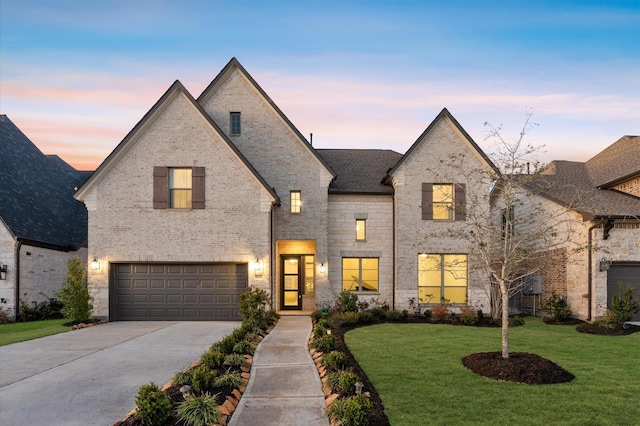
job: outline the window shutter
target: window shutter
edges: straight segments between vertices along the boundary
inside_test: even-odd
[[[455,184],[455,221],[466,221],[466,184]]]
[[[433,183],[422,183],[422,220],[433,220]]]
[[[155,166],[153,172],[153,209],[166,209],[168,206],[168,167]]]
[[[205,209],[205,167],[192,167],[192,209]]]

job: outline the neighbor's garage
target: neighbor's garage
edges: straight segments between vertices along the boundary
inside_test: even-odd
[[[640,298],[640,263],[633,262],[635,263],[613,263],[610,268],[607,274],[608,303],[606,307],[611,308],[611,304],[612,296],[618,294],[619,284],[622,284],[621,289],[621,293],[628,285],[635,289],[633,293],[635,298]],[[633,316],[633,321],[640,321],[640,312]]]
[[[115,321],[138,320],[165,320],[192,321],[215,320],[240,320],[238,308],[239,295],[248,285],[247,264],[226,263],[222,264],[135,264],[112,264],[110,286],[110,320]]]

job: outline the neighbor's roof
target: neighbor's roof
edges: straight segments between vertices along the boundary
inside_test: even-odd
[[[393,194],[393,187],[382,183],[388,171],[402,158],[402,154],[389,150],[359,149],[316,149],[317,152],[336,174],[336,177],[329,188],[329,194]]]
[[[73,199],[74,192],[87,178],[91,172],[79,172],[58,157],[44,155],[15,125],[6,115],[0,115],[0,157],[2,164],[0,168],[0,215],[15,237],[37,245],[65,250],[74,250],[87,243],[87,211],[83,203]]]
[[[594,184],[598,187],[610,187],[627,180],[640,176],[640,137],[627,135],[621,138],[586,162],[586,168]]]

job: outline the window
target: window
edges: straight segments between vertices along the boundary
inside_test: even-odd
[[[379,258],[343,258],[342,265],[343,284],[342,287],[344,291],[378,291],[378,270]]]
[[[366,239],[366,220],[364,219],[356,219],[356,240],[359,241],[365,241]]]
[[[514,232],[514,212],[513,208],[508,208],[502,209],[502,238],[504,239],[508,236],[513,238]]]
[[[159,166],[153,168],[153,209],[204,209],[205,199],[205,169],[202,167],[180,167],[174,168]]]
[[[230,131],[231,135],[240,135],[241,133],[241,113],[239,112],[231,112],[230,115]]]
[[[315,289],[314,282],[315,282],[314,278],[315,274],[315,256],[311,255],[305,255],[304,258],[304,283],[305,281],[304,292],[305,294],[314,293]]]
[[[467,281],[467,255],[463,254],[420,254],[418,257],[418,294],[420,303],[466,303]]]
[[[290,196],[290,209],[291,213],[300,213],[301,211],[301,191],[291,191]]]
[[[462,221],[466,220],[466,201],[465,184],[422,183],[422,220],[451,220]]]

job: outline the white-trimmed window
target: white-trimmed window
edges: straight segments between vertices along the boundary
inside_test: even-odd
[[[468,256],[465,254],[423,254],[418,254],[418,289],[419,303],[452,303],[461,304],[466,303],[467,299],[468,275]]]
[[[342,287],[344,291],[378,291],[379,287],[379,258],[342,258]]]

